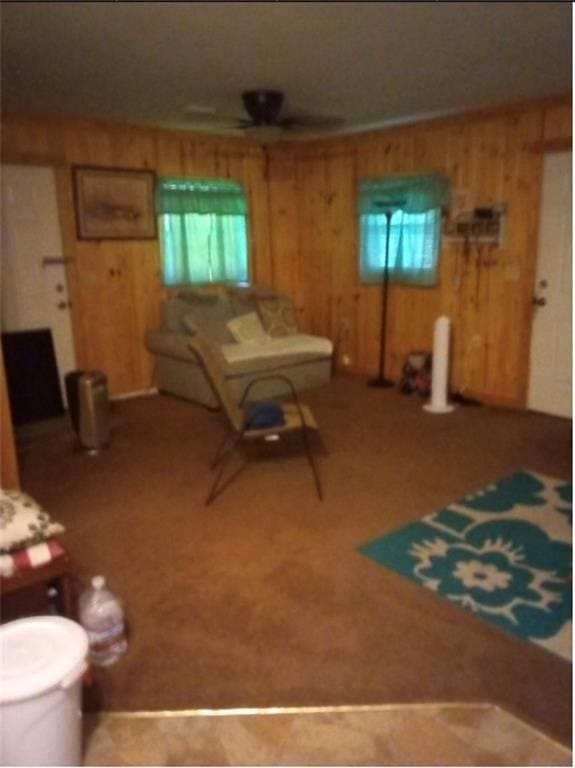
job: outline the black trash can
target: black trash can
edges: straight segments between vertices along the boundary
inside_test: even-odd
[[[110,440],[110,412],[106,376],[98,371],[72,371],[65,376],[66,393],[71,420],[82,447],[91,452],[97,452],[108,444]]]

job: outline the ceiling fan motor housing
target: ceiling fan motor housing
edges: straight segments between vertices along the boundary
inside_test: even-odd
[[[258,90],[254,91],[247,91],[242,94],[243,103],[247,113],[253,121],[255,125],[274,125],[278,120],[284,97],[282,92],[270,90]]]

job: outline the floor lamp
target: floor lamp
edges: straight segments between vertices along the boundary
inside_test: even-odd
[[[387,312],[388,300],[389,274],[389,254],[391,218],[395,209],[390,208],[386,208],[383,212],[386,218],[386,237],[383,274],[382,291],[381,327],[380,344],[379,370],[377,378],[369,381],[367,385],[371,387],[386,388],[393,386],[393,382],[385,378],[384,374],[386,341]]]

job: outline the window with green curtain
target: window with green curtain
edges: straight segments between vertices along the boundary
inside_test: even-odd
[[[358,203],[360,223],[360,281],[366,283],[382,283],[384,274],[388,232],[389,226],[388,276],[390,281],[427,286],[437,284],[441,229],[441,209],[449,201],[449,182],[439,173],[415,176],[391,177],[364,180],[359,184]]]
[[[240,283],[248,281],[247,203],[243,187],[235,181],[221,180],[159,178],[156,189],[156,208],[158,215],[163,261],[163,276],[165,285],[209,283]]]

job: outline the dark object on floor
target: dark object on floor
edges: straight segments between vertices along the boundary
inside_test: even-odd
[[[450,396],[450,400],[455,404],[466,406],[480,406],[484,404],[480,401],[466,396],[460,393],[452,393]]]
[[[280,405],[274,401],[260,401],[258,402],[249,402],[244,405],[245,428],[254,429],[271,428],[285,425],[285,417],[282,409]]]
[[[402,370],[402,375],[399,387],[400,391],[404,394],[410,394],[416,391],[420,396],[425,397],[429,395],[431,390],[432,354],[424,351],[413,351],[408,354]]]
[[[7,332],[2,334],[2,344],[12,419],[15,425],[61,416],[64,412],[64,408],[51,330],[47,328],[27,331]]]

